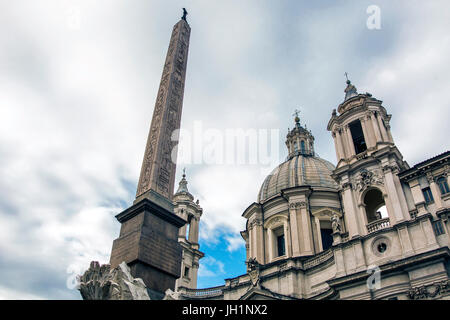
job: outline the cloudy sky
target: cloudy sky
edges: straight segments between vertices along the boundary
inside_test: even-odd
[[[292,127],[294,109],[300,109],[301,120],[316,137],[315,149],[320,156],[335,163],[334,145],[326,126],[332,111],[344,99],[345,71],[360,92],[369,92],[382,101],[392,117],[391,126],[394,139],[408,164],[412,165],[449,149],[448,135],[450,72],[450,3],[446,1],[268,1],[123,1],[107,0],[72,1],[66,0],[14,1],[0,0],[0,275],[0,299],[80,299],[79,293],[73,287],[75,275],[87,268],[90,261],[108,262],[113,239],[118,236],[120,226],[114,216],[130,205],[134,199],[139,172],[160,78],[172,27],[180,19],[182,6],[188,9],[191,34],[182,123],[182,128],[189,133],[199,127],[225,135],[226,129],[267,130],[277,133],[273,154],[279,164],[287,156],[284,140],[288,127]],[[274,164],[260,163],[185,163],[178,165],[177,182],[181,176],[181,167],[186,166],[190,190],[204,208],[200,232],[200,245],[206,256],[201,262],[198,287],[222,285],[223,280],[244,273],[245,248],[238,232],[246,227],[241,213],[254,201],[265,176]],[[369,29],[367,8],[373,4],[380,9],[380,29]]]

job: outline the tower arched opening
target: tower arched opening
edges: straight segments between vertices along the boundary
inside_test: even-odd
[[[374,188],[369,190],[368,190],[364,196],[364,200],[363,201],[365,205],[366,215],[368,223],[387,217],[386,205],[384,200],[383,193],[378,189]]]

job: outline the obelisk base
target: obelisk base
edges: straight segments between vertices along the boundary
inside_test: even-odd
[[[117,220],[121,223],[121,227],[120,236],[113,243],[112,251],[110,260],[111,268],[115,268],[124,260],[130,267],[132,276],[143,280],[148,289],[152,299],[163,297],[166,290],[170,289],[174,290],[176,279],[180,277],[181,269],[182,250],[181,246],[178,242],[178,229],[185,224],[185,221],[174,214],[173,209],[169,211],[170,208],[164,208],[152,201],[145,198],[134,204],[129,208],[116,216]]]

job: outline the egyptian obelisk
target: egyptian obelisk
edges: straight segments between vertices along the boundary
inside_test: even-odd
[[[116,268],[123,260],[130,266],[132,275],[137,278],[142,278],[149,291],[151,298],[155,299],[162,298],[167,289],[174,289],[176,280],[180,275],[182,250],[177,240],[179,227],[183,226],[186,222],[174,214],[172,199],[174,188],[176,165],[176,152],[174,148],[178,139],[181,118],[190,33],[190,27],[186,20],[187,11],[183,9],[184,13],[180,21],[176,23],[173,29],[157,96],[137,189],[136,198],[132,206],[116,216],[121,225],[120,237],[114,241],[110,260],[111,268]]]

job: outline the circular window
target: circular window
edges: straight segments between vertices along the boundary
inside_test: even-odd
[[[390,241],[387,237],[383,236],[375,239],[372,244],[372,250],[375,255],[379,256],[383,256],[387,254],[389,252],[390,248]]]
[[[387,247],[387,245],[383,242],[379,244],[378,243],[377,249],[379,253],[384,253],[386,251]]]

